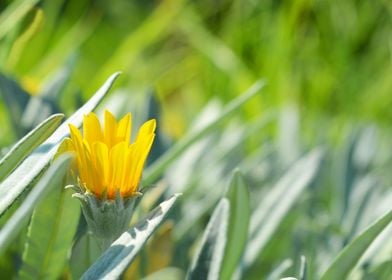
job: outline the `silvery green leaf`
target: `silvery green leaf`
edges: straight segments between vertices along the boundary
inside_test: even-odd
[[[226,196],[229,200],[230,204],[230,212],[227,236],[227,242],[220,277],[222,279],[230,279],[242,255],[247,240],[249,223],[251,211],[250,212],[249,192],[248,188],[239,170],[235,170]]]
[[[69,167],[69,164],[71,160],[71,156],[67,155],[64,155],[59,157],[39,181],[36,186],[29,194],[22,204],[16,211],[0,231],[0,253],[4,251],[12,240],[17,237],[18,233],[28,220],[30,215],[34,208],[45,196],[50,189],[57,187],[61,187],[61,183]]]
[[[24,137],[14,145],[11,149],[0,161],[0,181],[14,169],[27,155],[39,145],[47,139],[59,125],[63,118],[63,114],[56,114],[51,116],[41,123]]]
[[[230,204],[227,198],[222,198],[214,211],[204,232],[202,241],[193,260],[187,275],[187,279],[191,280],[202,279],[206,279],[210,280],[219,279],[227,239],[227,231],[229,219]]]
[[[29,227],[27,237],[22,259],[22,264],[18,275],[18,279],[40,279],[44,278],[51,279],[59,279],[67,259],[69,253],[69,249],[72,245],[80,215],[80,209],[79,202],[71,196],[72,190],[63,190],[61,182],[35,209]]]
[[[347,279],[352,269],[354,268],[361,257],[365,252],[370,245],[383,230],[391,223],[392,219],[392,209],[383,216],[373,224],[366,229],[342,250],[325,272],[321,278],[323,280],[343,279]]]

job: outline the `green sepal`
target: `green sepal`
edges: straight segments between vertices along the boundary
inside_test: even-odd
[[[120,236],[123,232],[127,230],[135,207],[135,203],[138,197],[136,196],[126,198],[122,198],[118,191],[115,198],[116,199],[98,198],[93,194],[89,192],[85,192],[80,188],[72,195],[81,201],[82,211],[91,232],[97,237],[103,248],[101,249],[105,249],[106,245],[111,243]]]

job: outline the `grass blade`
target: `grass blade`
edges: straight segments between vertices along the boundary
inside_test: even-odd
[[[78,224],[80,212],[80,206],[78,201],[71,196],[71,190],[64,190],[58,185],[34,211],[29,227],[26,245],[23,256],[23,263],[19,273],[18,279],[58,279],[61,273],[68,255],[69,249],[72,245],[72,241]]]
[[[24,137],[14,145],[10,151],[0,160],[0,182],[32,151],[53,133],[53,132],[59,125],[64,116],[65,115],[60,114],[56,114],[51,116],[41,123]]]
[[[35,178],[36,178],[49,163],[56,152],[59,145],[63,139],[69,134],[68,124],[71,123],[77,126],[81,125],[83,119],[83,115],[88,113],[95,108],[108,91],[119,73],[117,73],[112,75],[87,103],[84,105],[64,123],[41,145],[20,164],[0,185],[0,215],[2,215],[6,210]]]
[[[179,195],[177,194],[171,197],[167,200],[163,202],[157,207],[149,213],[147,217],[142,220],[129,230],[121,235],[109,248],[86,272],[82,277],[82,279],[117,279],[126,270],[137,254],[142,248],[144,244],[162,222],[173,205]]]
[[[239,170],[234,172],[226,197],[229,199],[230,205],[230,212],[228,230],[227,243],[225,251],[220,279],[230,279],[242,255],[244,247],[245,247],[248,235],[248,230],[250,217],[251,211],[250,213],[249,190]]]
[[[321,280],[346,279],[351,271],[355,266],[361,257],[369,246],[383,230],[383,229],[387,227],[392,220],[392,210],[391,210],[365,230],[343,249],[326,271],[321,278]]]
[[[198,279],[219,279],[219,274],[221,269],[227,238],[227,232],[229,217],[230,205],[227,198],[223,198],[215,209],[204,232],[203,239],[198,251],[192,263],[192,265],[186,278],[191,280]]]
[[[60,186],[64,176],[68,168],[72,156],[65,155],[58,158],[41,179],[36,186],[27,197],[21,206],[17,210],[2,229],[0,232],[0,254],[6,249],[9,244],[18,234],[27,221],[36,204],[42,200],[50,189]]]

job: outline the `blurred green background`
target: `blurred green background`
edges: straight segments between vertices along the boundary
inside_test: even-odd
[[[323,167],[310,191],[301,197],[301,203],[283,219],[277,232],[279,239],[270,241],[259,261],[254,261],[243,274],[250,279],[257,279],[273,270],[291,267],[291,276],[295,272],[301,253],[310,258],[309,275],[318,275],[348,241],[391,204],[391,168],[392,76],[392,2],[387,0],[368,1],[364,0],[306,0],[284,1],[231,0],[197,1],[166,0],[162,1],[14,0],[0,0],[0,123],[0,147],[6,148],[18,139],[51,112],[60,111],[70,115],[93,94],[111,73],[123,71],[106,103],[118,115],[131,110],[140,121],[148,116],[158,116],[160,137],[150,162],[205,119],[211,118],[225,104],[237,97],[257,80],[263,78],[268,83],[264,90],[235,113],[236,117],[210,137],[216,140],[205,143],[191,155],[184,154],[166,174],[170,192],[186,190],[185,205],[200,204],[194,219],[190,218],[187,225],[182,221],[174,238],[178,248],[188,248],[205,226],[217,195],[203,204],[208,188],[216,188],[220,196],[234,166],[241,167],[250,186],[252,210],[257,208],[268,189],[301,155],[320,145],[327,150]],[[178,267],[187,267],[189,260],[179,255],[172,262]],[[286,257],[295,257],[293,266],[283,263]],[[370,277],[367,269],[362,276]],[[365,199],[372,192],[372,199]],[[187,213],[184,205],[181,213]],[[381,263],[387,259],[384,254]]]
[[[72,72],[66,91],[71,95],[80,90],[84,100],[94,92],[108,75],[120,69],[123,73],[120,86],[125,87],[130,94],[142,94],[149,88],[155,88],[159,100],[164,108],[165,129],[175,137],[179,137],[197,112],[213,97],[228,101],[245,89],[256,79],[263,77],[268,81],[268,90],[247,109],[248,116],[260,114],[273,107],[288,103],[295,104],[306,123],[309,118],[326,118],[341,124],[347,121],[374,121],[386,127],[392,119],[391,18],[391,1],[314,1],[308,0],[286,1],[249,1],[245,0],[189,1],[170,0],[166,1],[61,1],[6,1],[2,0],[0,9],[10,8],[3,13],[0,22],[0,65],[3,73],[21,83],[25,90],[34,93],[41,92],[47,79],[67,63],[71,64]],[[19,3],[24,3],[24,8],[6,13]],[[10,24],[3,24],[9,16],[13,18]]]

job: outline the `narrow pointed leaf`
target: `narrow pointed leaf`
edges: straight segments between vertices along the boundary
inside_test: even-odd
[[[227,241],[220,278],[223,279],[230,279],[242,255],[244,247],[245,247],[248,235],[248,229],[251,211],[250,211],[249,190],[239,170],[236,170],[230,184],[228,192],[226,196],[229,200],[230,204],[230,213],[227,237]]]
[[[117,279],[126,270],[137,254],[142,248],[145,243],[162,222],[166,216],[168,212],[172,207],[178,196],[178,193],[162,203],[149,213],[147,217],[143,219],[128,231],[123,233],[89,269],[86,272],[82,277],[82,279]]]
[[[248,266],[254,262],[262,250],[267,244],[277,229],[283,219],[288,213],[301,194],[314,178],[316,174],[322,158],[322,151],[316,150],[302,158],[295,163],[270,191],[260,203],[260,206],[252,213],[250,228],[250,238],[244,256],[244,265]]]
[[[19,232],[29,219],[30,215],[34,208],[46,195],[49,190],[57,187],[61,187],[61,183],[65,174],[68,169],[71,158],[71,156],[67,155],[63,155],[57,159],[49,169],[39,181],[33,190],[29,194],[25,200],[1,230],[0,233],[0,254],[4,251],[12,240],[17,236]]]
[[[221,269],[227,238],[227,231],[229,219],[230,204],[227,198],[222,198],[212,215],[203,236],[202,242],[193,261],[187,276],[187,279],[193,280],[200,279],[209,279],[207,280],[219,279],[219,274]]]
[[[69,134],[68,124],[71,123],[77,126],[81,125],[83,118],[83,116],[91,111],[99,104],[100,100],[104,97],[119,74],[117,73],[111,76],[100,89],[96,92],[94,96],[55,131],[45,142],[36,149],[0,184],[0,215],[2,215],[6,210],[24,190],[42,171],[48,164],[56,152],[59,145],[63,139]]]
[[[0,181],[14,169],[25,157],[39,145],[47,139],[60,124],[60,123],[63,118],[64,114],[56,114],[51,116],[41,123],[24,137],[14,145],[10,151],[0,160]]]
[[[370,245],[383,230],[385,228],[391,223],[392,219],[392,210],[391,210],[365,230],[343,249],[326,271],[321,278],[321,280],[347,279],[350,273],[366,250]]]
[[[58,279],[65,264],[68,254],[69,249],[72,245],[72,241],[76,231],[78,220],[79,222],[80,207],[79,202],[71,196],[72,190],[63,190],[62,185],[58,185],[34,211],[29,227],[26,245],[23,256],[23,263],[19,273],[19,279]]]

